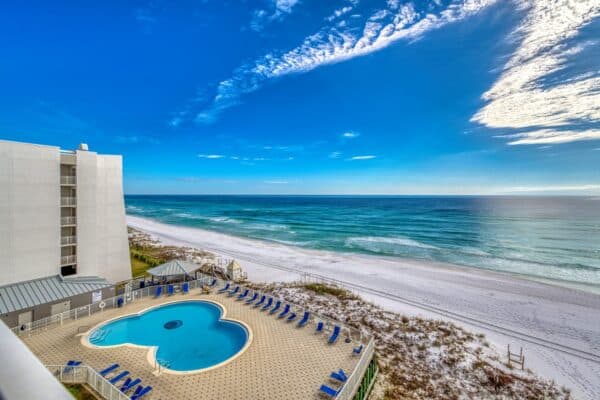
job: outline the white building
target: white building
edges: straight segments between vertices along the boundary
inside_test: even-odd
[[[25,283],[27,288],[38,286],[46,287],[44,278],[69,285],[66,293],[81,294],[89,289],[101,289],[112,283],[129,279],[131,275],[122,181],[122,156],[102,155],[87,150],[87,145],[81,145],[77,151],[64,151],[57,147],[5,141],[0,141],[0,313],[7,324],[7,314],[27,308],[32,304],[39,305],[45,298],[55,301],[61,296],[61,288],[50,296],[16,289]],[[46,315],[22,315],[19,324],[31,319],[39,319]],[[74,306],[63,302],[49,313]]]

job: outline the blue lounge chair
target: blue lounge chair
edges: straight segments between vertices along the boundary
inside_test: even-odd
[[[330,344],[334,344],[337,340],[340,333],[341,329],[338,325],[334,326],[334,329],[331,335],[328,340],[329,345]]]
[[[227,294],[228,297],[232,297],[233,296],[237,293],[239,292],[240,288],[240,286],[237,286]]]
[[[157,286],[155,292],[155,296],[153,297],[157,298],[161,296],[162,294],[163,287],[161,286]]]
[[[333,389],[326,385],[321,385],[320,390],[320,391],[333,398],[335,398],[338,394],[340,392],[334,389]]]
[[[248,294],[249,293],[249,289],[245,289],[245,290],[242,294],[238,295],[238,298],[236,299],[240,300],[244,299]]]
[[[254,307],[257,308],[261,306],[265,301],[266,300],[266,296],[264,295],[262,295],[260,301],[258,303],[254,304]]]
[[[130,399],[132,400],[136,400],[140,398],[152,390],[152,388],[151,386],[147,386],[143,388],[142,388],[138,394],[136,394],[132,395]]]
[[[167,288],[168,295],[170,296],[174,294],[174,285],[170,284],[169,284]]]
[[[288,304],[286,304],[283,311],[278,315],[278,318],[283,318],[289,313],[290,309],[290,305]]]
[[[299,328],[303,327],[307,324],[309,320],[310,314],[308,311],[305,311],[303,316],[301,320],[299,321],[297,325]]]
[[[265,310],[266,310],[271,307],[271,306],[273,303],[273,299],[274,298],[270,297],[265,305],[260,309]]]
[[[139,385],[135,390],[131,396],[131,397],[136,396],[144,389],[144,386],[143,385]]]
[[[69,360],[66,364],[65,368],[63,369],[63,373],[67,373],[71,372],[74,368],[72,367],[78,366],[82,363],[81,361]]]
[[[330,374],[330,378],[331,378],[342,383],[345,383],[347,379],[347,377],[342,369],[340,369],[339,372],[333,372]]]
[[[359,346],[354,348],[353,350],[353,354],[359,355],[362,351],[364,346],[362,344]]]
[[[212,287],[216,285],[217,281],[217,279],[213,279],[211,283],[206,286]]]
[[[317,324],[316,328],[316,332],[318,333],[323,332],[324,324],[324,322],[323,321],[319,321]]]
[[[255,292],[253,296],[249,299],[245,301],[247,305],[248,304],[253,303],[258,297],[258,292]]]
[[[115,384],[122,379],[128,375],[129,375],[130,372],[128,371],[124,371],[109,380],[110,383],[114,385]]]
[[[282,302],[278,300],[275,305],[273,309],[269,311],[271,315],[277,312],[281,306]]]
[[[111,372],[119,368],[119,364],[114,364],[101,371],[98,373],[102,376],[105,376]]]
[[[226,291],[230,288],[230,283],[227,283],[224,287],[218,290],[218,293],[222,293]]]
[[[137,385],[141,383],[143,381],[139,378],[137,378],[133,380],[132,379],[128,377],[125,382],[121,387],[121,392],[125,393],[126,392],[132,389]]]
[[[190,283],[186,282],[182,284],[182,294],[188,294],[189,292],[189,284]]]
[[[287,319],[287,322],[291,322],[295,320],[297,316],[297,314],[293,312],[292,312]]]

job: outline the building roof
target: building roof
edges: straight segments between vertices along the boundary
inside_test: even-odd
[[[80,294],[112,286],[107,280],[99,277],[88,277],[64,278],[59,275],[5,285],[0,287],[0,314],[5,314],[11,312],[28,308],[47,303],[54,302]]]
[[[200,269],[202,267],[197,264],[181,260],[172,260],[153,268],[147,270],[148,273],[155,276],[169,276],[176,275],[191,274]]]

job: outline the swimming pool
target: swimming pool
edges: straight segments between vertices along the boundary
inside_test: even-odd
[[[91,346],[104,347],[125,345],[146,346],[154,349],[154,358],[162,367],[175,372],[196,372],[219,365],[231,359],[243,350],[249,344],[250,334],[249,330],[239,322],[223,319],[224,309],[219,304],[202,300],[194,300],[169,303],[148,309],[140,313],[109,321],[92,330],[86,338]]]

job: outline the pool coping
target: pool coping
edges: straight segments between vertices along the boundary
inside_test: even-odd
[[[240,320],[226,317],[227,313],[226,307],[216,301],[208,299],[184,299],[165,302],[145,308],[137,312],[119,316],[101,322],[92,327],[81,335],[81,344],[86,347],[94,349],[105,349],[121,347],[123,346],[135,348],[148,348],[147,360],[154,369],[158,365],[159,374],[163,372],[175,375],[187,375],[196,374],[209,371],[223,366],[233,361],[242,355],[249,347],[253,340],[253,333],[248,324]],[[99,346],[95,345],[89,341],[90,333],[102,326],[117,320],[140,315],[152,309],[167,305],[185,302],[201,302],[210,303],[218,307],[222,311],[218,321],[234,322],[239,324],[247,331],[247,340],[245,344],[237,353],[225,360],[219,363],[209,367],[194,370],[184,371],[179,371],[170,369],[161,365],[156,357],[156,353],[159,346],[147,346],[130,343],[124,343],[116,345]]]

